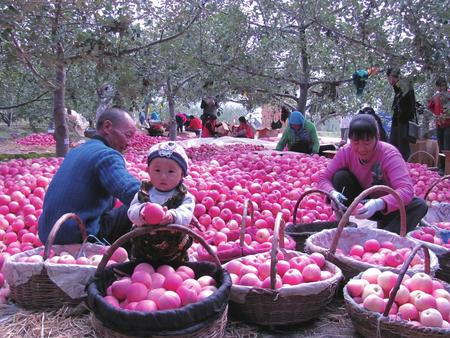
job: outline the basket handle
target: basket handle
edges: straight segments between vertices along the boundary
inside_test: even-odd
[[[244,202],[243,215],[240,232],[239,243],[241,250],[241,256],[243,255],[242,250],[244,246],[245,235],[247,226],[246,227],[248,213],[250,209],[250,213],[252,222],[254,221],[254,207],[252,201],[249,199],[245,199]]]
[[[425,261],[424,264],[424,270],[429,276],[431,271],[430,264],[430,257],[429,250],[424,244],[420,244],[413,248],[410,254],[403,264],[395,285],[390,294],[388,302],[382,316],[388,316],[390,310],[395,299],[396,295],[403,280],[404,276],[408,269],[411,262],[418,250],[422,248],[424,252]]]
[[[174,230],[179,231],[186,234],[202,245],[213,259],[215,264],[220,268],[221,264],[219,259],[217,255],[211,248],[205,240],[190,229],[182,225],[176,224],[170,224],[165,226],[149,227],[151,226],[140,227],[125,234],[116,240],[107,250],[97,268],[96,274],[100,274],[103,273],[107,263],[111,257],[114,252],[121,246],[133,238],[156,232],[160,232]]]
[[[339,203],[339,201],[333,196],[327,192],[323,190],[319,189],[312,189],[304,192],[300,195],[297,201],[293,211],[293,224],[298,224],[296,223],[297,215],[297,211],[299,206],[301,202],[307,195],[315,193],[319,193],[323,194],[329,198],[338,205]]]
[[[418,150],[410,155],[406,162],[411,163],[416,163],[414,162],[410,162],[414,157],[415,156],[420,154],[425,155],[427,155],[429,159],[430,159],[433,161],[433,165],[436,166],[437,166],[437,161],[438,161],[433,155],[426,151],[422,150]],[[421,163],[420,161],[419,163]]]
[[[61,216],[55,223],[52,228],[50,232],[47,240],[45,246],[43,259],[46,260],[49,256],[51,248],[53,245],[56,235],[63,223],[70,219],[74,219],[77,223],[83,240],[83,245],[87,240],[87,234],[84,222],[79,216],[74,213],[66,213]],[[83,247],[80,247],[80,251],[81,249]]]
[[[283,213],[279,212],[276,217],[274,227],[274,231],[272,239],[272,245],[270,253],[271,262],[270,269],[270,281],[271,289],[275,291],[276,278],[277,270],[276,266],[278,261],[277,253],[279,248],[284,248],[284,222],[282,218],[282,214]],[[282,234],[282,239],[280,243],[280,231]]]
[[[350,216],[360,201],[361,201],[366,197],[375,192],[383,191],[392,194],[395,198],[399,206],[400,216],[400,236],[405,238],[407,228],[406,227],[406,213],[405,209],[404,204],[399,194],[393,189],[387,186],[383,185],[376,185],[365,190],[358,195],[347,209],[338,224],[336,232],[330,247],[330,253],[334,254],[345,224],[348,224]]]
[[[434,182],[431,185],[426,192],[424,196],[425,201],[427,199],[429,194],[435,186],[442,182],[443,181],[447,179],[450,179],[450,175],[446,175],[438,179]]]

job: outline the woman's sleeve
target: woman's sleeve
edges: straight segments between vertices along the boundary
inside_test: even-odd
[[[141,210],[144,204],[144,203],[139,202],[138,198],[138,194],[136,193],[131,203],[127,213],[128,217],[133,224],[138,225],[142,225],[146,223],[140,213]]]
[[[312,145],[312,153],[318,153],[320,145],[319,146],[319,141],[316,128],[315,127],[311,122],[310,125],[310,130]]]
[[[286,128],[283,133],[281,138],[278,143],[275,149],[275,150],[280,151],[282,151],[285,147],[288,142],[288,129]]]

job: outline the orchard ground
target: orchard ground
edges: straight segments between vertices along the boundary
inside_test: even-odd
[[[282,211],[286,221],[292,221],[293,208],[300,194],[306,189],[316,187],[320,170],[326,166],[328,159],[316,155],[311,156],[286,152],[282,154],[274,151],[275,141],[236,139],[226,137],[213,140],[186,139],[181,141],[186,148],[191,163],[189,173],[185,183],[196,198],[197,205],[204,205],[196,209],[201,225],[213,232],[226,234],[230,232],[228,228],[242,221],[242,206],[245,198],[250,198],[257,207],[255,213],[255,226],[273,228],[274,218],[278,212]],[[8,155],[0,165],[0,195],[12,196],[12,201],[2,205],[1,251],[12,254],[40,245],[39,241],[22,243],[20,238],[26,233],[36,234],[36,220],[40,213],[43,198],[42,194],[62,160],[52,157],[54,150],[54,141],[50,135],[42,134],[6,138],[0,142],[0,152]],[[338,297],[324,312],[320,318],[309,323],[281,329],[275,331],[244,324],[231,317],[227,332],[227,337],[310,337],[316,336],[327,337],[351,337],[356,335],[344,307],[342,298]],[[149,137],[142,133],[138,133],[125,155],[129,171],[139,179],[149,178],[146,172],[146,154],[151,145],[167,138]],[[297,213],[298,219],[305,223],[321,220],[328,221],[334,218],[329,206],[325,204],[323,197],[317,196],[303,201]],[[416,194],[422,196],[430,185],[439,178],[437,173],[429,171],[422,165],[408,164],[415,184]],[[438,189],[433,197],[440,201],[450,201],[450,188],[445,186]],[[7,315],[15,307],[9,304],[3,305],[4,321],[11,321],[13,317]],[[211,241],[211,245],[217,250],[224,243]],[[362,222],[360,226],[374,226],[373,222]],[[190,253],[194,257],[199,256],[194,246]],[[13,232],[7,240],[3,241],[4,234]],[[14,157],[24,157],[29,159],[18,159]],[[259,245],[254,241],[253,245]]]

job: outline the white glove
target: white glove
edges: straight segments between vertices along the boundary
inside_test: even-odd
[[[340,204],[336,205],[335,204],[334,200],[331,200],[331,205],[333,210],[338,211],[342,212],[340,213],[346,212],[344,211],[348,208],[343,204],[346,200],[347,202],[347,197],[341,193],[335,190],[330,191],[330,195],[336,199],[339,203]]]
[[[364,206],[357,210],[358,214],[355,215],[356,218],[361,219],[365,219],[369,218],[374,215],[377,211],[383,210],[385,207],[385,203],[383,199],[379,198],[375,199],[369,199],[364,205]]]

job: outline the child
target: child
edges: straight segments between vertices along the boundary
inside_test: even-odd
[[[142,213],[147,202],[157,203],[164,207],[165,215],[159,225],[165,225],[174,223],[188,226],[192,220],[195,203],[195,198],[187,190],[182,181],[187,174],[188,160],[186,153],[182,147],[173,142],[162,142],[151,147],[147,160],[150,181],[143,181],[140,190],[135,196],[130,205],[128,216],[135,226],[144,226],[145,222]],[[175,261],[180,262],[185,260],[186,252],[192,243],[192,239],[183,233],[172,231],[165,231],[138,237],[133,239],[133,256],[136,258],[166,263]]]

